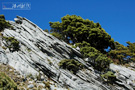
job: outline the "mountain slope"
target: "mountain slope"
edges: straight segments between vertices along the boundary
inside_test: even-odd
[[[27,19],[22,17],[17,16],[17,18],[15,18],[15,22],[13,21],[9,21],[9,22],[13,28],[12,30],[8,29],[4,29],[2,33],[4,37],[14,37],[18,42],[19,40],[19,50],[17,51],[12,51],[7,48],[8,43],[4,38],[1,42],[3,48],[0,47],[0,62],[11,66],[18,71],[25,77],[26,77],[31,74],[34,76],[39,75],[43,76],[42,80],[50,79],[59,86],[55,89],[62,90],[63,90],[67,88],[71,90],[104,90],[117,89],[114,86],[111,88],[104,84],[100,82],[99,78],[100,78],[99,74],[95,72],[93,68],[83,60],[81,53],[67,44],[63,41],[61,41],[53,36],[45,32],[40,28],[36,25]],[[75,74],[67,70],[61,69],[58,64],[61,60],[65,60],[63,59],[74,59],[78,61],[84,65],[85,69],[80,70]],[[53,86],[49,87],[53,90],[54,88]]]
[[[26,76],[26,75],[30,74],[35,75],[41,72],[53,80],[58,83],[62,86],[65,84],[70,88],[76,90],[92,90],[103,89],[103,87],[105,88],[102,84],[94,79],[94,78],[98,77],[96,75],[91,73],[90,70],[92,71],[91,69],[83,71],[80,71],[75,75],[68,71],[61,69],[60,70],[58,64],[61,60],[66,59],[74,59],[80,62],[86,66],[88,68],[89,68],[86,64],[81,57],[83,57],[82,56],[79,51],[76,50],[72,48],[64,42],[59,40],[56,38],[45,32],[37,26],[30,21],[25,18],[19,17],[15,18],[15,22],[11,21],[9,22],[13,27],[14,28],[13,30],[5,29],[3,33],[3,36],[8,37],[14,37],[18,41],[20,42],[19,46],[19,51],[16,51],[12,52],[8,49],[4,50],[2,48],[1,53],[2,58],[0,62],[7,64],[8,64],[13,67],[22,74]],[[7,41],[6,43],[4,39],[2,43],[3,45],[3,47],[7,45]],[[99,87],[101,84],[102,88]]]

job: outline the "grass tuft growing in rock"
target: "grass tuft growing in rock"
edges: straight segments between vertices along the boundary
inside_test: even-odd
[[[16,83],[12,80],[10,80],[12,79],[5,74],[6,73],[0,72],[0,90],[18,90],[17,87]]]

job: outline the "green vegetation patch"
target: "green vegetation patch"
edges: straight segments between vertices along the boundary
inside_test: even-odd
[[[77,61],[73,59],[66,59],[59,62],[60,69],[61,68],[66,69],[74,73],[75,75],[79,69],[80,70],[84,68],[84,65]]]
[[[62,40],[62,35],[56,32],[53,32],[50,34],[57,38],[61,40]]]
[[[118,42],[115,42],[115,49],[110,51],[108,54],[113,60],[117,59],[118,61],[117,65],[118,64],[123,64],[128,63],[133,61],[134,63],[135,59],[135,43],[127,42],[128,45],[126,46],[123,45]]]
[[[85,47],[81,47],[80,51],[84,56],[85,57],[89,57],[90,59],[91,60],[87,62],[93,65],[92,66],[96,69],[100,71],[104,71],[108,69],[109,68],[109,64],[112,63],[112,60],[105,55],[103,54],[99,51],[93,47],[87,46],[83,46]]]
[[[4,15],[0,15],[0,31],[4,30],[4,28],[14,28],[9,24],[10,23],[5,20],[5,16]]]
[[[6,46],[8,47],[10,51],[18,51],[19,49],[19,41],[18,41],[13,37],[3,37],[3,39],[7,42]]]
[[[0,72],[0,90],[18,90],[17,87],[16,83],[12,80],[10,79],[12,78],[8,77],[5,73]]]
[[[107,73],[103,74],[101,76],[104,79],[104,81],[109,83],[114,83],[116,81],[116,77],[113,72],[109,71]],[[106,80],[105,80],[106,79]]]
[[[94,47],[100,51],[103,52],[106,50],[103,50],[109,48],[107,47],[114,48],[114,41],[108,33],[103,29],[99,23],[93,23],[95,22],[88,20],[90,19],[83,19],[82,17],[74,15],[67,15],[61,18],[61,20],[63,22],[51,22],[49,23],[51,28],[51,32],[59,33],[61,35],[59,35],[62,39],[63,40],[68,43],[76,44],[77,43],[82,43],[84,41],[91,44],[92,47]]]

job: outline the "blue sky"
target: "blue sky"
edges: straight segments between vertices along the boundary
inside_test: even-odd
[[[16,16],[17,15],[28,18],[30,20],[36,24],[43,29],[50,29],[49,22],[61,21],[61,17],[62,17],[68,14],[71,15],[76,15],[80,16],[85,19],[93,20],[95,22],[99,22],[104,29],[111,35],[114,40],[119,42],[124,45],[126,45],[126,41],[135,42],[135,0],[0,0],[0,14],[4,14],[7,20],[13,20]],[[4,3],[5,2],[27,2],[31,3],[31,10],[3,10],[2,7],[2,3]]]

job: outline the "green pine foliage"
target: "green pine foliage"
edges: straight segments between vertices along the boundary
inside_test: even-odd
[[[101,75],[102,79],[106,82],[112,84],[116,81],[116,77],[113,72],[109,71],[106,73]]]
[[[5,16],[4,15],[0,15],[0,31],[3,31],[5,27],[6,28],[11,28],[13,27],[9,24],[10,23],[5,20]]]
[[[123,45],[118,43],[119,42],[115,42],[115,49],[110,51],[108,54],[112,59],[117,59],[119,61],[118,64],[122,64],[127,63],[133,61],[135,61],[135,43],[127,42],[128,46],[127,47]]]
[[[81,48],[86,46],[89,47],[90,45],[90,43],[88,43],[85,41],[81,42],[83,43],[77,43],[76,42],[75,47],[77,47]]]
[[[73,59],[64,59],[66,60],[61,60],[59,63],[60,68],[66,69],[74,73],[75,75],[79,69],[80,70],[84,68],[84,65],[77,61]]]
[[[61,23],[59,22],[50,22],[51,30],[51,32],[56,32],[60,34],[61,34],[63,40],[68,43],[72,42],[72,44],[78,43],[82,43],[84,41],[88,43],[93,47],[94,47],[100,51],[103,52],[105,51],[103,50],[109,47],[114,48],[113,45],[114,47],[113,43],[114,41],[108,33],[103,29],[99,23],[94,23],[94,22],[87,19],[83,19],[82,17],[74,15],[67,15],[61,18],[62,22]]]
[[[49,31],[50,30],[46,29],[43,31],[49,33]]]
[[[131,53],[135,53],[135,43],[132,43],[128,41],[127,44],[129,45],[127,46],[131,52]]]
[[[130,51],[130,60],[135,62],[135,43],[132,43],[128,41],[127,43],[128,45],[127,46]]]
[[[110,63],[112,63],[112,60],[105,55],[101,54],[97,55],[99,56],[93,61],[95,62],[94,65],[95,69],[99,70],[100,71],[104,71],[110,68],[109,67]]]
[[[19,41],[18,41],[13,37],[3,37],[3,38],[7,43],[6,42],[7,49],[8,47],[10,51],[18,51],[19,49]]]
[[[109,64],[112,63],[112,60],[105,55],[103,54],[99,51],[93,47],[88,46],[90,47],[86,46],[81,48],[80,47],[80,52],[85,56],[83,57],[88,57],[92,60],[89,61],[90,64],[92,64],[92,66],[96,69],[100,71],[104,71],[108,69],[109,68]]]
[[[88,53],[88,57],[92,60],[88,62],[91,63],[95,69],[99,70],[100,71],[104,71],[110,68],[109,67],[110,63],[112,63],[112,60],[105,55],[101,53],[97,53],[92,52]]]
[[[53,32],[50,34],[57,38],[61,40],[62,40],[62,35],[56,32]]]
[[[17,87],[16,83],[12,80],[10,79],[12,78],[8,77],[5,73],[0,72],[0,90],[18,90]]]
[[[5,16],[4,15],[0,15],[0,19],[4,19],[5,21]]]
[[[81,48],[80,47],[80,51],[85,57],[89,57],[91,52],[96,53],[94,54],[99,53],[99,51],[93,47],[88,46],[90,47],[86,46]]]
[[[127,62],[135,61],[135,43],[127,42],[128,46],[126,46],[122,45],[117,42],[114,42],[114,41],[108,33],[103,29],[99,23],[93,23],[95,22],[88,20],[90,19],[83,19],[82,17],[74,15],[67,15],[61,18],[61,20],[63,22],[51,22],[49,23],[51,28],[51,32],[54,33],[54,36],[60,39],[65,41],[66,42],[71,44],[74,45],[74,48],[79,47],[81,52],[84,56],[84,57],[88,57],[92,59],[93,64],[95,68],[99,66],[102,69],[109,66],[109,65],[112,61],[117,62],[120,64],[129,63]],[[110,48],[110,51],[107,52],[105,49],[107,49]],[[105,65],[105,67],[101,67],[103,66],[104,63]],[[100,63],[100,64],[97,63],[101,62]]]

